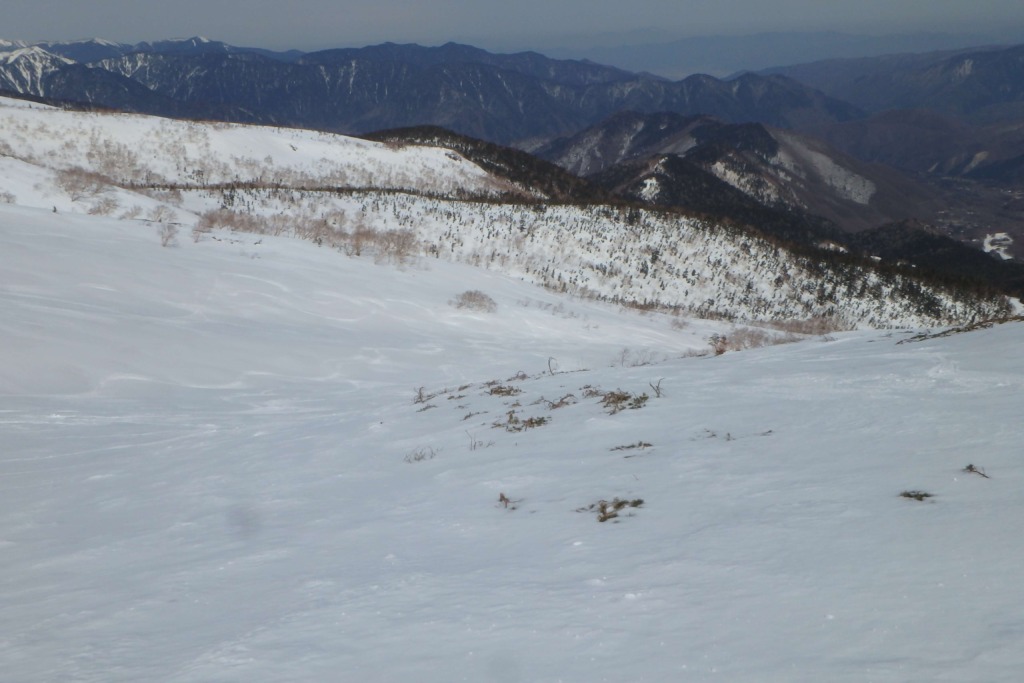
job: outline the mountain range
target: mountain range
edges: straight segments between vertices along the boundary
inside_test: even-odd
[[[0,96],[0,507],[0,671],[17,683],[140,681],[675,681],[1012,681],[1024,667],[1018,507],[1024,509],[1018,402],[1024,387],[1023,265],[981,252],[911,220],[867,227],[942,198],[790,127],[671,112],[617,112],[527,151],[430,125],[377,130],[358,137],[329,131],[194,118],[196,110],[258,120],[263,110],[201,100],[231,83],[161,92],[96,64],[151,64],[153,78],[172,62],[98,43],[72,49],[107,54],[89,65],[35,46],[9,46],[10,83],[63,89],[77,105],[45,95]],[[261,105],[264,66],[283,74],[305,57],[233,51],[186,40],[185,62],[245,65],[251,107]],[[630,84],[593,65],[583,65],[571,90]],[[552,83],[523,72],[565,67],[526,57],[505,82]],[[116,110],[116,101],[171,107],[158,116]],[[984,241],[993,253],[1012,251],[1012,238],[994,230]],[[941,182],[982,184],[960,174]],[[792,83],[753,76],[745,83]]]
[[[569,134],[622,110],[712,115],[731,122],[758,121],[791,128],[863,117],[858,107],[839,102],[783,76],[747,74],[730,82],[698,74],[676,82],[583,61],[552,60],[535,53],[495,55],[473,47],[451,43],[435,48],[389,44],[356,49],[338,49],[300,55],[238,49],[216,42],[194,39],[182,42],[120,46],[108,44],[38,45],[8,51],[0,65],[0,90],[153,114],[190,112],[192,116],[360,133],[387,128],[427,124],[443,126],[459,133],[506,144]],[[101,58],[77,62],[72,56]]]
[[[698,74],[677,81],[580,60],[553,60],[536,53],[496,54],[454,42],[436,48],[391,44],[314,52],[275,52],[195,38],[128,45],[95,40],[69,43],[4,44],[0,57],[0,90],[47,101],[175,117],[279,125],[353,134],[441,127],[431,135],[465,151],[487,144],[518,147],[590,180],[584,185],[567,177],[553,181],[551,197],[606,197],[697,211],[761,226],[765,232],[790,239],[809,240],[909,221],[979,247],[996,234],[1005,235],[999,254],[1013,258],[1012,242],[1024,239],[1024,195],[1015,184],[1024,169],[1024,119],[1016,118],[1024,86],[1014,65],[1021,47],[824,62],[720,79]],[[525,167],[535,163],[492,148],[479,159],[502,157],[502,164]],[[538,171],[533,179],[555,177]]]

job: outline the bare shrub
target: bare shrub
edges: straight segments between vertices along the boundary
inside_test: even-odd
[[[473,436],[470,432],[466,431],[467,436],[469,437],[470,443],[469,450],[473,451],[484,448],[488,448],[494,445],[496,443],[493,441],[486,441],[480,440]]]
[[[658,362],[657,355],[649,349],[642,349],[635,351],[628,348],[624,348],[619,352],[618,359],[618,364],[622,367],[637,367],[651,365]]]
[[[158,201],[176,205],[180,205],[183,201],[183,197],[180,190],[176,188],[154,188],[140,188],[139,191],[149,197]]]
[[[91,139],[86,156],[92,166],[100,173],[111,178],[121,178],[125,180],[138,179],[142,174],[138,156],[128,145],[109,139],[101,140]]]
[[[784,334],[779,334],[758,328],[743,327],[733,330],[728,339],[728,350],[735,351],[794,342],[801,340],[796,334],[788,332]]]
[[[991,478],[985,473],[985,469],[977,467],[972,464],[969,464],[963,468],[964,472],[976,474],[984,478]]]
[[[608,410],[609,414],[615,414],[623,410],[628,409],[634,410],[642,408],[650,398],[646,393],[635,395],[625,391],[619,390],[615,390],[604,394],[601,401],[602,405]]]
[[[343,231],[336,228],[324,218],[320,218],[312,221],[301,221],[294,224],[292,231],[297,237],[314,242],[319,246],[323,245],[325,241],[330,245],[340,242],[344,235]]]
[[[636,449],[645,449],[653,447],[653,444],[645,441],[638,441],[631,444],[626,445],[622,445],[609,449],[612,451],[620,451]]]
[[[73,167],[56,172],[56,185],[68,195],[72,201],[77,201],[94,196],[103,191],[110,185],[110,181],[107,177],[80,167]]]
[[[346,235],[346,243],[344,249],[345,253],[350,256],[361,256],[363,251],[374,245],[377,241],[379,233],[375,230],[367,225],[363,219],[358,219],[351,232]]]
[[[720,334],[714,334],[707,340],[715,356],[731,351],[739,351],[773,345],[785,344],[800,341],[801,337],[791,332],[780,333],[776,331],[757,327],[736,327],[728,335]]]
[[[157,205],[150,210],[147,215],[148,220],[158,223],[163,223],[170,220],[173,216],[173,212],[169,207],[162,205]]]
[[[16,196],[10,192],[4,191],[0,193],[0,203],[5,203],[12,204],[16,203]]]
[[[118,202],[112,197],[103,197],[96,202],[88,209],[88,213],[92,215],[100,215],[105,216],[111,214],[119,208]]]
[[[437,394],[428,392],[425,387],[422,386],[414,389],[415,394],[413,401],[414,404],[421,404],[426,403],[437,396]]]
[[[612,501],[602,500],[576,510],[578,512],[596,512],[597,516],[597,521],[602,523],[618,517],[620,511],[626,508],[638,508],[644,506],[644,500],[639,498],[630,500],[620,499],[616,497]]]
[[[133,205],[120,214],[119,219],[122,220],[133,220],[137,218],[142,214],[143,210],[141,206],[137,205]]]
[[[658,379],[657,383],[649,382],[649,386],[651,387],[655,394],[655,398],[661,398],[663,395],[661,385],[664,378],[660,378],[662,379]]]
[[[160,226],[159,233],[161,245],[164,247],[177,246],[177,240],[178,228],[172,224],[165,223]]]
[[[266,222],[258,217],[250,214],[246,214],[225,209],[218,209],[203,213],[194,228],[205,233],[217,228],[225,228],[233,231],[260,234],[265,234],[269,231]]]
[[[767,324],[776,329],[793,334],[818,336],[840,331],[847,331],[853,328],[848,323],[836,318],[819,316],[801,320],[789,320],[773,321]]]
[[[211,232],[212,228],[208,226],[202,226],[197,223],[192,229],[191,233],[194,244],[201,241],[203,237],[207,235]]]
[[[418,241],[413,231],[405,229],[381,231],[377,236],[377,260],[389,262],[400,265],[404,264],[416,253],[418,246]]]
[[[493,428],[503,428],[506,432],[516,433],[539,427],[551,422],[549,417],[536,416],[523,419],[518,416],[514,410],[509,410],[504,421],[500,420],[496,420],[492,425]]]
[[[438,454],[433,448],[427,447],[421,447],[412,451],[412,452],[405,456],[404,461],[407,463],[413,463],[433,459]]]
[[[729,340],[725,335],[717,334],[714,334],[707,340],[715,356],[723,355],[729,349]]]
[[[496,311],[497,307],[497,303],[487,294],[479,290],[468,290],[458,294],[452,303],[456,308],[492,313]]]
[[[570,393],[563,396],[556,401],[552,401],[542,398],[540,400],[548,405],[549,409],[554,410],[577,403],[576,395]]]

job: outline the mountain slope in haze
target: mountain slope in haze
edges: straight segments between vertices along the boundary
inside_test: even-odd
[[[1024,45],[909,55],[893,55],[852,60],[831,60],[810,64],[768,69],[764,73],[783,74],[873,113],[891,109],[925,109],[977,123],[1024,119]]]
[[[748,75],[729,83],[698,75],[676,83],[583,63],[557,62],[534,55],[495,55],[456,44],[439,48],[391,45],[381,47],[313,53],[286,70],[277,65],[242,62],[234,56],[176,59],[160,55],[137,55],[102,63],[102,67],[138,81],[155,91],[186,102],[194,100],[243,106],[256,112],[255,102],[279,124],[324,126],[351,133],[421,124],[439,125],[471,136],[502,143],[566,134],[621,109],[711,114],[730,121],[760,120],[782,126],[804,126],[861,116],[857,109],[827,98],[788,79]],[[287,88],[287,99],[279,94]]]
[[[636,42],[637,36],[618,39],[628,44],[616,45],[609,42],[613,37],[604,38],[601,45],[577,48],[554,48],[548,53],[556,57],[582,57],[603,63],[612,64],[638,72],[644,71],[675,79],[699,73],[725,78],[737,73],[773,68],[779,65],[804,65],[810,62],[957,49],[977,49],[971,46],[992,45],[1007,42],[1005,38],[973,34],[926,33],[922,32],[884,35],[859,35],[830,31],[770,32],[741,35],[718,35],[696,36],[673,40],[651,36],[644,42]]]
[[[109,54],[106,58],[84,64],[135,84],[175,103],[169,115],[191,112],[192,116],[315,128],[350,133],[429,124],[495,142],[533,145],[533,141],[569,134],[624,109],[713,115],[732,122],[761,121],[784,127],[803,127],[861,117],[862,111],[784,77],[747,74],[729,82],[699,75],[677,82],[580,61],[553,60],[534,53],[501,55],[454,43],[435,48],[389,44],[356,49],[330,50],[298,56],[232,47],[209,41],[178,41],[171,46],[143,45],[109,56],[120,48],[106,44],[62,50],[63,55]],[[102,92],[93,92],[84,81],[77,93],[62,89],[60,99],[108,106]],[[33,64],[20,67],[51,75],[69,68],[40,53]],[[43,78],[9,90],[37,96],[56,97]],[[120,98],[116,107],[154,114],[166,113],[146,102],[131,103]],[[0,68],[0,79],[15,80]]]
[[[1019,176],[1024,156],[1024,45],[849,60],[835,60],[771,69],[765,73],[781,73],[858,105],[873,115],[855,121],[837,122],[807,129],[841,149],[864,160],[886,163],[905,170],[936,175],[982,178],[1011,186]]]
[[[870,166],[843,154],[814,139],[759,124],[733,125],[707,118],[688,118],[666,113],[651,115],[623,113],[569,138],[559,140],[537,151],[538,155],[583,174],[605,171],[620,163],[671,154],[680,156],[766,206],[804,212],[824,218],[849,232],[925,213],[934,214],[938,202],[927,190],[882,167]],[[651,196],[666,198],[679,194],[669,189],[658,190],[659,183],[671,182],[651,176],[633,181],[645,183]]]

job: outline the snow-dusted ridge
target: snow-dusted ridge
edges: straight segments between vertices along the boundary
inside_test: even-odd
[[[0,83],[0,89],[17,92],[32,93],[40,92],[42,80],[55,69],[74,63],[72,60],[53,54],[38,46],[29,46],[6,51],[0,51]]]
[[[31,206],[198,227],[195,240],[212,226],[300,235],[352,253],[352,239],[380,236],[405,257],[425,256],[462,261],[508,273],[554,289],[648,307],[669,307],[696,315],[751,320],[830,318],[839,326],[924,326],[1000,316],[1008,310],[1004,300],[982,301],[967,293],[940,291],[909,279],[855,265],[824,264],[792,253],[746,233],[674,214],[606,207],[547,206],[542,203],[515,203],[506,197],[530,191],[493,176],[449,149],[399,146],[300,130],[176,121],[132,115],[25,109],[0,102],[0,169],[6,201]]]

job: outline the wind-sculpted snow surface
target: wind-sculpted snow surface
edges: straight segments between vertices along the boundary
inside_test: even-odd
[[[951,681],[1013,681],[1024,668],[1020,531],[1024,506],[1024,470],[1020,457],[1019,399],[1024,389],[1024,325],[1016,322],[946,338],[863,330],[714,357],[707,341],[741,333],[735,325],[633,310],[547,291],[495,272],[433,258],[395,269],[292,238],[216,231],[161,248],[155,224],[0,204],[0,679],[22,683],[362,681],[731,681],[737,683]],[[582,248],[572,221],[597,221],[596,244],[628,228],[607,217],[547,209],[565,225],[565,250]],[[526,223],[522,247],[538,254],[546,228]],[[487,294],[490,311],[456,306],[468,290]],[[474,235],[500,219],[481,206]],[[471,255],[474,243],[459,237],[455,247]]]

